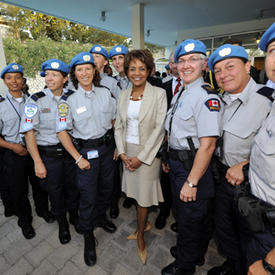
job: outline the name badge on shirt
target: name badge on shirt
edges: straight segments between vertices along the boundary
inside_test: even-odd
[[[80,114],[87,111],[87,110],[86,106],[83,106],[77,109],[76,110],[77,114]]]
[[[91,150],[93,151],[88,151],[87,154],[87,159],[94,159],[99,157],[99,155],[98,150]]]
[[[51,111],[51,109],[49,108],[42,108],[41,111],[41,113],[50,113]]]

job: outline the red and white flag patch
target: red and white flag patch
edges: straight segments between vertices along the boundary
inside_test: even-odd
[[[208,100],[205,103],[206,107],[211,111],[218,111],[219,113],[220,108],[220,104],[219,100],[215,98],[212,98]]]

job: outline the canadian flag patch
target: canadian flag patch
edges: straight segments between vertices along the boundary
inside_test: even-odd
[[[212,98],[210,99],[205,102],[206,107],[211,111],[219,111],[220,109],[220,104],[219,100],[215,98]]]
[[[26,118],[25,121],[25,123],[32,123],[34,121],[31,119]]]

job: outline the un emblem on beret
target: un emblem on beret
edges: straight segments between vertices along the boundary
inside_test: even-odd
[[[84,55],[83,58],[84,61],[90,61],[90,59],[91,59],[89,55]]]
[[[195,46],[195,44],[194,43],[190,43],[188,44],[184,47],[184,48],[186,52],[189,52],[194,50]]]
[[[12,69],[14,70],[18,70],[19,69],[18,65],[12,65]]]
[[[121,47],[117,47],[116,50],[116,52],[121,52],[122,50],[122,48]]]
[[[225,49],[221,49],[219,52],[219,55],[222,57],[229,55],[231,52],[231,48],[223,48]]]
[[[95,46],[95,51],[100,52],[101,50],[101,48],[97,46],[96,48]]]
[[[52,62],[51,64],[51,68],[56,69],[58,69],[60,65],[59,64],[58,62]]]

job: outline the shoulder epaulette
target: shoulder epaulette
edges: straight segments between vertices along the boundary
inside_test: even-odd
[[[41,92],[36,93],[31,96],[31,100],[32,98],[35,102],[36,101],[40,98],[41,98],[45,96],[45,93],[43,91],[39,91]]]
[[[121,85],[119,81],[117,81],[117,85],[122,91],[122,89]]]
[[[0,103],[4,101],[6,99],[4,97],[0,96]]]
[[[274,100],[274,98],[272,96],[274,92],[274,89],[270,88],[270,87],[265,86],[263,87],[256,92],[261,95],[267,97],[272,103]]]
[[[72,90],[68,90],[61,98],[61,99],[66,101],[67,100],[69,96],[70,96],[75,92]]]
[[[216,89],[211,86],[207,84],[200,86],[205,90],[206,90],[208,94],[216,94],[217,96],[218,93]]]
[[[105,88],[109,90],[110,92],[110,90],[107,86],[101,85],[100,85],[97,87],[104,88]]]

